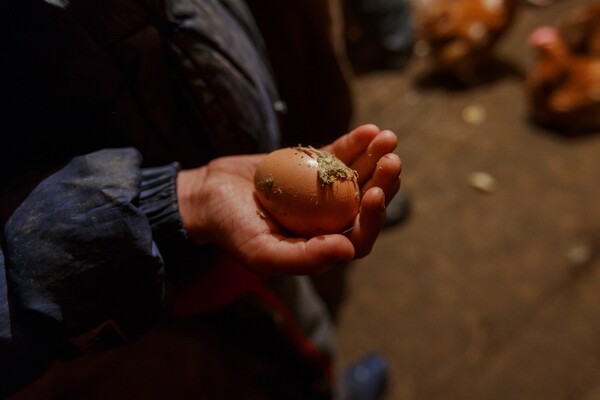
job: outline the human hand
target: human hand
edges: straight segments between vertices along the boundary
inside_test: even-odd
[[[368,124],[360,126],[348,134],[341,137],[329,145],[324,147],[324,150],[331,152],[348,166],[358,172],[358,181],[362,196],[360,211],[354,222],[353,226],[346,235],[355,248],[355,258],[365,257],[371,250],[385,221],[385,215],[384,204],[387,205],[397,193],[400,187],[401,159],[393,152],[397,144],[397,138],[395,134],[388,130],[381,131],[377,126]]]
[[[363,193],[360,212],[347,235],[340,234],[324,235],[311,238],[290,237],[288,232],[268,218],[262,218],[257,215],[260,207],[254,194],[254,172],[263,155],[236,156],[219,158],[200,168],[181,171],[178,176],[177,188],[180,212],[184,225],[193,241],[201,244],[210,243],[216,244],[233,255],[250,270],[261,276],[288,274],[313,274],[321,272],[333,266],[365,255],[369,253],[383,224],[385,216],[385,202],[390,200],[399,188],[400,158],[392,153],[396,145],[396,137],[391,131],[381,131],[373,125],[364,125],[343,136],[324,149],[333,153],[359,173],[359,180]]]

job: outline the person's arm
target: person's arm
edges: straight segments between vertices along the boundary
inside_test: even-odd
[[[75,158],[63,168],[39,183],[8,219],[4,229],[0,269],[0,398],[34,380],[56,357],[68,357],[79,352],[92,351],[121,344],[146,332],[160,317],[163,305],[164,267],[157,243],[186,239],[177,208],[175,181],[178,170],[177,164],[141,170],[141,157],[135,149],[104,150]]]
[[[3,256],[9,300],[8,315],[1,314],[0,329],[0,346],[0,390],[8,391],[35,378],[56,357],[73,351],[113,346],[145,332],[159,318],[163,294],[163,260],[157,248],[169,248],[169,241],[185,239],[186,232],[196,244],[215,244],[257,275],[313,274],[369,253],[383,225],[386,205],[399,189],[400,159],[392,153],[396,145],[396,135],[367,124],[340,138],[327,148],[358,172],[363,193],[360,212],[348,234],[324,235],[309,239],[293,237],[274,222],[257,216],[258,203],[254,195],[253,177],[256,166],[264,155],[251,155],[219,158],[200,168],[178,172],[175,165],[140,171],[141,157],[134,149],[106,150],[73,159],[68,165],[40,183],[10,217],[4,229]],[[6,303],[0,295],[0,305]]]

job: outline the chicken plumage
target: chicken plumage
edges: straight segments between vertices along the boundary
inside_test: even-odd
[[[469,83],[479,80],[483,66],[490,58],[494,47],[513,22],[517,6],[517,0],[417,0],[416,4],[417,16],[417,30],[421,39],[428,44],[434,70],[453,75],[465,83]]]
[[[556,27],[544,26],[534,30],[529,37],[529,43],[534,47],[536,54],[536,59],[534,64],[527,74],[525,84],[529,102],[529,113],[533,120],[549,128],[568,134],[577,134],[600,130],[600,57],[586,54],[576,54],[567,44]]]

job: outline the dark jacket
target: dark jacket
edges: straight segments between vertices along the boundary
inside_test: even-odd
[[[279,145],[278,98],[260,36],[242,0],[23,0],[1,2],[2,35],[0,42],[2,88],[0,166],[0,191],[2,226],[2,250],[0,260],[0,398],[34,379],[56,356],[68,356],[75,344],[103,346],[142,334],[158,319],[163,301],[164,274],[173,275],[164,261],[174,240],[186,240],[176,209],[174,181],[178,167],[200,166],[216,156],[272,150]]]
[[[60,161],[65,162],[74,156],[107,147],[133,146],[143,154],[146,163],[159,164],[177,160],[185,167],[194,166],[220,155],[270,150],[279,143],[276,112],[277,94],[262,47],[262,41],[243,2],[236,0],[52,0],[9,1],[2,11],[3,114],[2,126],[6,142],[2,146],[2,171],[14,177],[15,167],[30,172],[35,168],[44,170]]]

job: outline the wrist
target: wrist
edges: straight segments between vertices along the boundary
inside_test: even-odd
[[[207,168],[204,167],[178,171],[176,182],[176,192],[179,211],[184,228],[188,233],[189,237],[195,242],[199,244],[204,244],[210,241],[208,236],[207,221],[203,211],[206,203],[202,198],[202,188],[206,180]]]

